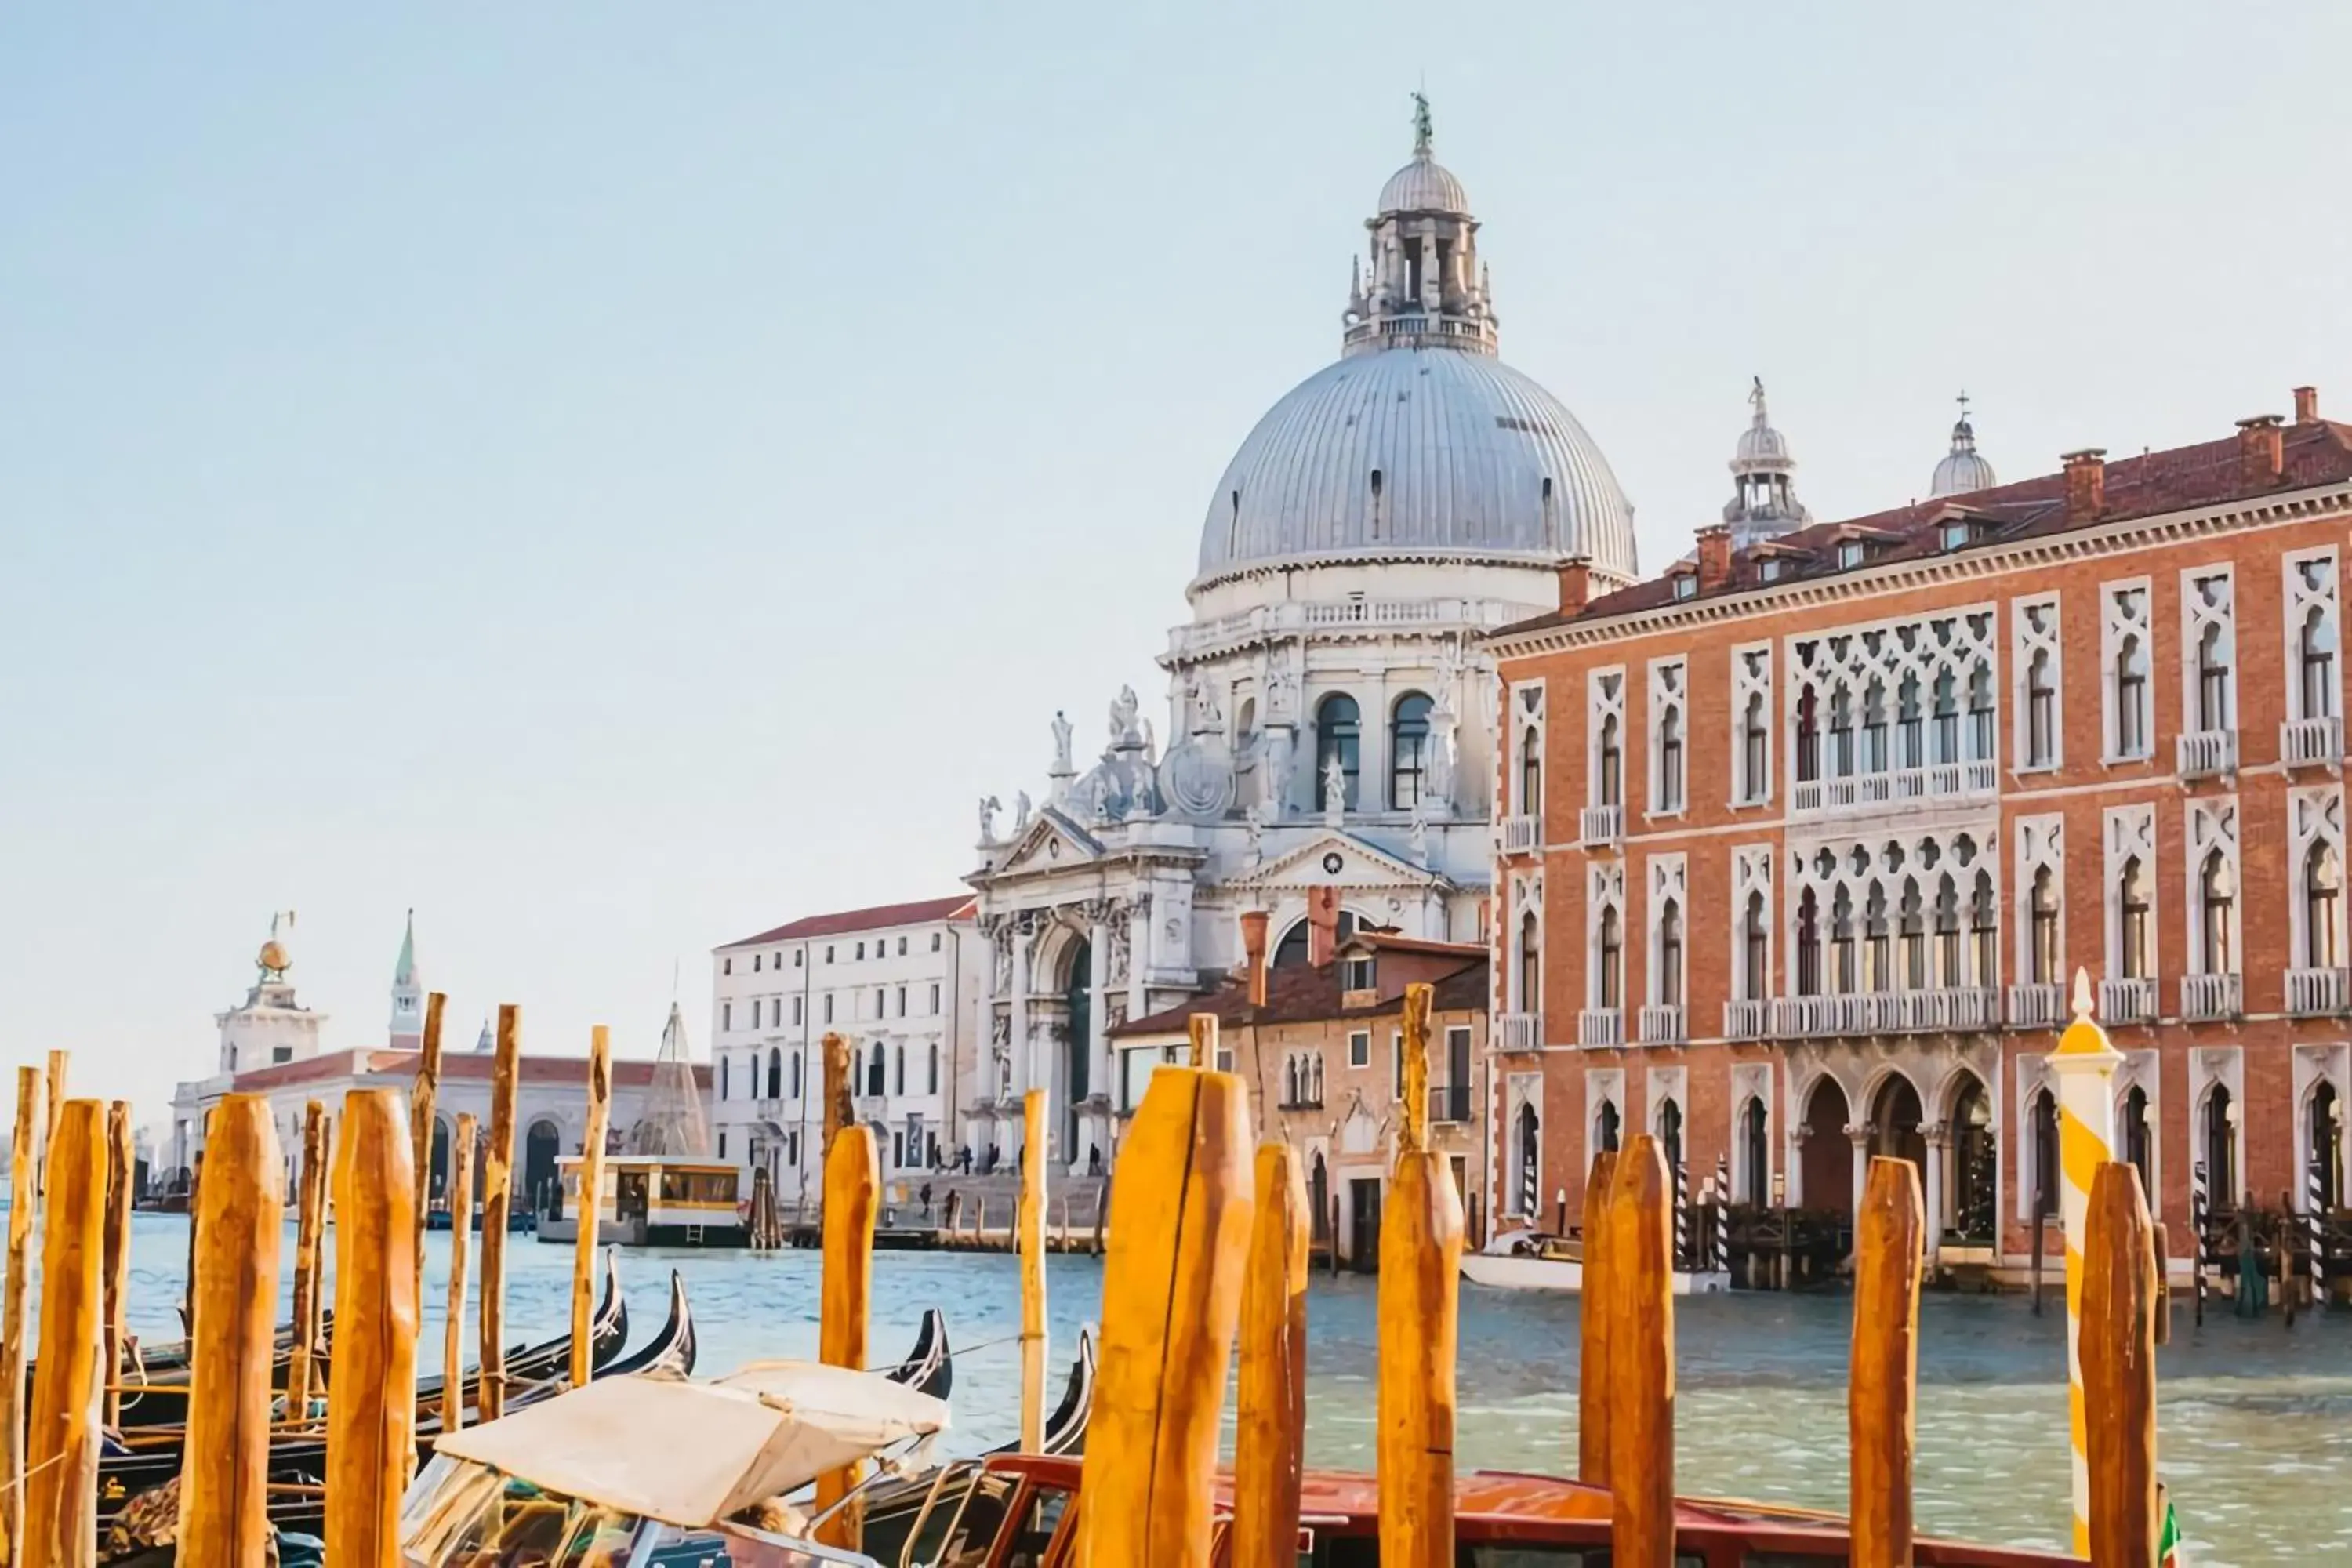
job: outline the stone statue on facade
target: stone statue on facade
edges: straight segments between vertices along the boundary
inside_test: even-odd
[[[1322,774],[1325,796],[1325,817],[1328,826],[1338,826],[1342,820],[1346,805],[1346,773],[1339,752],[1335,751],[1326,758]]]
[[[1109,736],[1111,745],[1115,748],[1133,741],[1138,735],[1139,700],[1131,686],[1123,685],[1109,708]]]
[[[1016,792],[1015,811],[1012,832],[1016,838],[1027,826],[1033,815],[1033,802],[1026,791]]]
[[[1075,772],[1072,757],[1072,742],[1073,728],[1063,710],[1056,710],[1050,727],[1054,737],[1054,773],[1066,774]]]
[[[1192,711],[1190,731],[1194,734],[1220,733],[1224,726],[1224,717],[1212,683],[1197,675],[1190,683],[1188,694]]]
[[[1260,765],[1263,804],[1268,823],[1282,821],[1286,815],[1296,768],[1295,737],[1289,726],[1270,728],[1264,732]]]
[[[1263,833],[1269,814],[1266,803],[1259,802],[1252,805],[1244,814],[1247,846],[1244,865],[1247,869],[1255,870],[1264,864]]]
[[[997,842],[994,830],[995,815],[1001,810],[1001,803],[994,795],[981,796],[979,803],[980,844],[989,846]]]
[[[1412,814],[1409,834],[1411,858],[1417,866],[1425,870],[1431,868],[1428,809],[1426,802],[1417,802]]]

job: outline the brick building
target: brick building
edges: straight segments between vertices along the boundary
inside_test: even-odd
[[[1337,898],[1315,901],[1307,963],[1266,966],[1265,915],[1244,916],[1244,973],[1207,996],[1124,1025],[1110,1032],[1118,1061],[1118,1114],[1130,1117],[1157,1066],[1184,1059],[1189,1018],[1204,1012],[1219,1019],[1219,1068],[1239,1073],[1249,1085],[1256,1135],[1285,1138],[1303,1153],[1317,1244],[1337,1237],[1339,1259],[1368,1270],[1376,1265],[1381,1199],[1386,1188],[1403,1075],[1402,1006],[1406,985],[1425,981],[1434,986],[1428,1042],[1432,1147],[1450,1156],[1458,1190],[1468,1205],[1486,1183],[1474,1109],[1484,1101],[1490,960],[1486,947],[1415,939],[1370,928],[1339,940]]]
[[[1658,578],[1592,598],[1581,563],[1563,567],[1559,609],[1492,635],[1502,686],[1494,1125],[1496,1216],[1540,1214],[1552,1189],[1576,1208],[1591,1152],[1638,1129],[1661,1132],[1701,1173],[1727,1163],[1736,1201],[1849,1211],[1869,1153],[1901,1153],[1922,1165],[1931,1247],[1992,1248],[2012,1268],[2028,1250],[2037,1192],[2056,1190],[2054,1094],[2047,1066],[2075,968],[2087,969],[2125,1065],[2116,1082],[2118,1141],[2183,1235],[2194,1166],[2208,1171],[2217,1206],[2242,1194],[2342,1206],[2352,1030],[2344,912],[2342,571],[2352,512],[2352,426],[2321,421],[2312,390],[2295,391],[2294,419],[2247,419],[2227,438],[2110,463],[2096,450],[2068,454],[2061,472],[1995,486],[1963,419],[1931,500],[1851,521],[1808,525],[1735,550],[1729,525],[1703,529],[1694,555]]]

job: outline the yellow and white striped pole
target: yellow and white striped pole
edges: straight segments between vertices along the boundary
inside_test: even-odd
[[[2079,1339],[2084,1263],[2082,1250],[2093,1184],[2100,1164],[2113,1159],[2113,1080],[2123,1058],[2094,1018],[2093,992],[2086,970],[2077,969],[2073,993],[2073,1016],[2048,1064],[2056,1075],[2061,1166],[2061,1218],[2064,1245],[2074,1552],[2078,1557],[2089,1555],[2089,1491],[2085,1413]]]

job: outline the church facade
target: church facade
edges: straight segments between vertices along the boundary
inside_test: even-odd
[[[1484,942],[1497,818],[1496,679],[1482,636],[1551,607],[1561,562],[1580,556],[1602,587],[1637,578],[1632,510],[1595,444],[1558,398],[1498,359],[1499,318],[1462,182],[1435,160],[1424,106],[1411,160],[1381,189],[1346,299],[1339,357],[1281,398],[1249,434],[1209,495],[1184,623],[1160,658],[1165,702],[1158,731],[1135,689],[1123,686],[1105,707],[1099,754],[1081,769],[1074,721],[1057,712],[1043,795],[1016,795],[1008,826],[996,796],[982,800],[972,886],[984,973],[960,1134],[966,1147],[1012,1159],[1021,1144],[1020,1096],[1033,1086],[1049,1093],[1048,1158],[1073,1173],[1108,1165],[1118,1136],[1110,1031],[1213,989],[1241,960],[1241,915],[1267,913],[1276,967],[1307,962],[1309,900],[1338,900],[1341,934],[1377,929],[1434,943]]]

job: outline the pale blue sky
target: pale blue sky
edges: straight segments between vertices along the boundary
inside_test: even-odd
[[[1223,463],[1265,405],[1334,355],[1349,260],[1379,184],[1409,151],[1408,91],[1426,80],[1441,153],[1472,193],[1512,361],[1578,411],[1635,500],[1652,567],[1721,505],[1749,375],[1764,374],[1817,516],[1873,510],[1922,491],[1966,384],[1988,456],[2016,478],[2089,443],[2124,451],[2219,436],[2312,380],[2331,411],[2352,412],[2346,177],[2352,10],[2336,3],[1305,6],[13,6],[0,28],[0,1055],[74,1047],[79,1085],[161,1109],[172,1079],[210,1070],[213,1012],[238,997],[271,907],[299,910],[295,977],[339,1045],[380,1041],[402,910],[415,905],[427,983],[449,990],[462,1045],[498,1000],[522,1002],[530,1047],[578,1051],[595,1020],[649,1054],[679,960],[697,1044],[707,1047],[707,948],[801,912],[954,890],[982,792],[1037,786],[1057,705],[1091,752],[1119,679],[1159,700],[1152,654],[1181,618],[1201,514]]]

